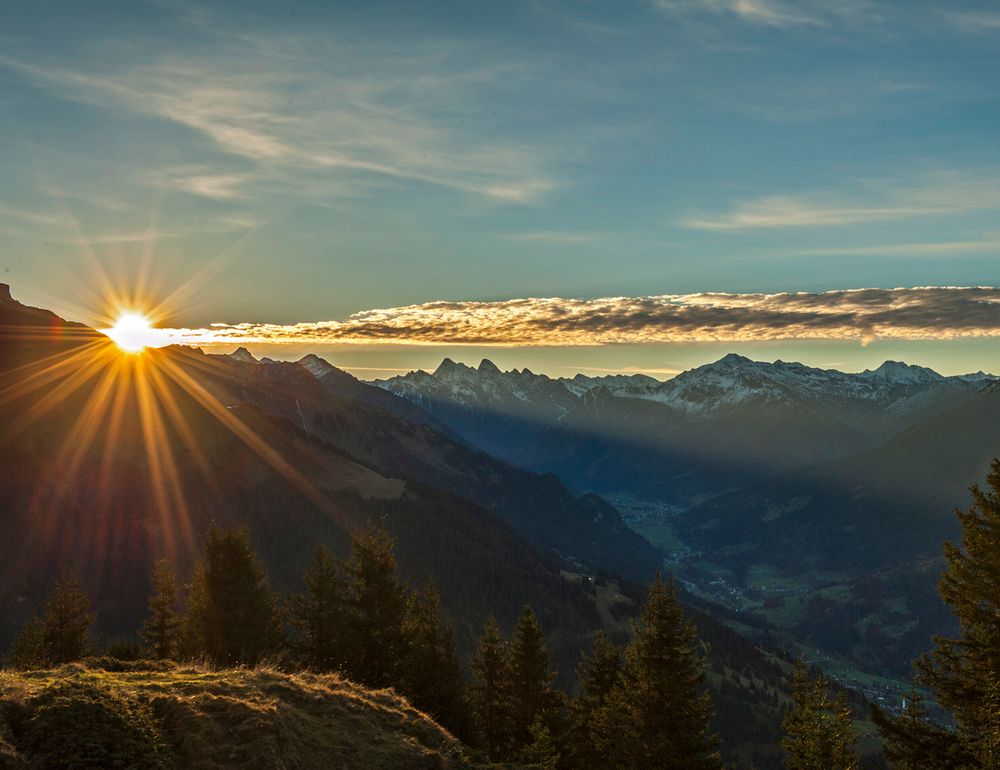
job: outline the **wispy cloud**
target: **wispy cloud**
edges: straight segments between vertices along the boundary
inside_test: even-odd
[[[790,2],[783,0],[651,0],[652,7],[661,12],[672,15],[690,16],[707,14],[722,17],[729,17],[753,24],[766,27],[825,26],[834,20],[855,19],[872,14],[867,2],[844,1],[832,3],[801,0]]]
[[[148,179],[156,186],[179,190],[195,195],[221,201],[230,201],[248,198],[248,193],[244,188],[252,179],[251,175],[236,173],[216,173],[211,168],[201,167],[182,166],[177,168],[162,169],[148,175]]]
[[[531,231],[533,232],[508,233],[504,237],[510,240],[548,243],[555,244],[567,244],[567,245],[591,242],[599,238],[598,234],[590,232],[564,231]]]
[[[252,230],[262,225],[263,221],[249,216],[234,214],[214,217],[182,227],[164,228],[144,228],[132,230],[126,229],[92,233],[77,228],[77,234],[68,238],[47,239],[48,242],[87,246],[145,243],[154,244],[163,240],[214,235]]]
[[[530,298],[490,302],[444,301],[358,312],[342,320],[281,325],[260,323],[216,324],[204,329],[170,330],[171,340],[195,344],[274,343],[316,344],[359,343],[502,345],[540,346],[805,339],[851,339],[865,342],[879,338],[908,339],[942,339],[979,336],[1000,336],[1000,289],[991,287],[926,287],[914,288],[841,290],[819,293],[735,294],[717,293],[588,299]]]
[[[0,218],[10,218],[29,223],[57,227],[74,227],[77,223],[75,218],[68,214],[60,214],[31,210],[15,207],[0,205]]]
[[[438,186],[501,202],[527,204],[555,188],[558,183],[544,154],[524,141],[486,136],[477,128],[479,90],[493,88],[511,74],[511,68],[466,61],[472,53],[454,54],[461,61],[448,61],[451,46],[438,49],[423,43],[419,50],[389,50],[324,36],[256,37],[218,33],[211,51],[196,49],[182,56],[174,52],[125,63],[113,70],[6,56],[0,58],[0,63],[65,99],[160,118],[193,131],[230,159],[197,173],[168,175],[159,181],[172,181],[178,190],[222,201],[247,196],[253,183],[297,185],[304,179],[326,178],[346,187],[359,178],[362,185],[379,179],[396,184],[410,182]],[[242,163],[243,171],[232,170],[235,162]]]
[[[992,252],[1000,257],[1000,238],[989,240],[977,240],[942,242],[894,243],[869,246],[837,247],[797,250],[796,254],[810,256],[829,256],[834,255],[857,256],[945,256],[953,254],[984,253]]]
[[[1000,179],[995,174],[980,176],[950,173],[935,175],[905,184],[875,184],[856,190],[851,194],[824,194],[795,196],[775,195],[744,202],[728,213],[693,217],[683,220],[682,225],[692,229],[723,231],[741,231],[765,228],[830,227],[880,221],[897,220],[1000,209]]]
[[[994,11],[948,11],[943,13],[944,18],[954,27],[964,32],[981,34],[1000,30],[1000,12]]]

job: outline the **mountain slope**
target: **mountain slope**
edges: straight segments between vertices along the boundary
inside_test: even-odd
[[[95,596],[99,636],[131,634],[144,614],[151,561],[166,554],[186,575],[208,523],[248,528],[278,590],[297,590],[315,544],[323,542],[345,556],[351,531],[368,519],[380,520],[399,537],[398,554],[402,575],[415,584],[435,579],[463,650],[469,650],[487,612],[512,622],[525,603],[534,604],[547,627],[563,629],[553,654],[572,661],[599,620],[592,597],[559,574],[567,562],[548,549],[542,554],[511,530],[508,522],[474,502],[475,485],[527,531],[554,538],[562,526],[569,531],[562,552],[572,555],[574,541],[589,548],[609,530],[594,515],[604,510],[622,533],[621,543],[640,543],[630,570],[638,575],[645,547],[648,574],[660,563],[659,552],[625,528],[612,507],[600,501],[573,498],[554,480],[513,469],[433,431],[357,402],[336,397],[302,366],[220,360],[190,349],[168,348],[125,357],[100,334],[67,348],[59,335],[24,339],[18,366],[0,372],[0,524],[20,536],[0,542],[0,645],[4,645],[51,587],[52,576],[65,564],[77,564]],[[13,330],[17,319],[33,313],[11,301],[0,304],[0,329]],[[432,475],[450,482],[460,495],[424,480]],[[608,543],[596,542],[589,553],[600,554]],[[554,525],[534,524],[536,516]]]
[[[991,459],[1000,453],[1000,387],[991,383],[978,394],[867,451],[799,473],[793,473],[733,494],[716,498],[685,513],[679,520],[683,534],[697,547],[710,547],[725,540],[728,547],[751,538],[773,563],[781,552],[783,561],[792,562],[810,554],[820,568],[852,566],[866,570],[900,560],[939,555],[941,539],[957,534],[952,508],[965,502],[968,487],[984,478]],[[756,558],[750,550],[735,558],[740,560]]]
[[[956,540],[960,533],[953,509],[969,505],[968,487],[982,481],[993,457],[1000,455],[1000,388],[993,384],[949,410],[933,416],[879,446],[853,456],[767,480],[709,500],[670,519],[670,528],[692,555],[684,568],[686,578],[706,587],[714,581],[737,599],[741,609],[763,615],[806,645],[837,653],[871,670],[905,677],[912,657],[928,649],[933,635],[947,632],[953,620],[937,595],[936,584],[942,566],[942,540]]]
[[[441,588],[445,605],[460,627],[461,637],[468,645],[488,608],[512,619],[527,600],[538,605],[541,614],[575,634],[584,634],[595,624],[594,610],[548,598],[565,590],[556,562],[540,556],[496,516],[461,498],[382,475],[302,432],[300,428],[244,403],[226,411],[235,422],[224,425],[183,394],[175,394],[179,408],[197,441],[200,458],[186,451],[179,430],[166,426],[161,440],[174,447],[174,474],[179,493],[164,509],[159,501],[138,419],[129,418],[130,406],[114,432],[112,449],[107,448],[110,436],[100,433],[70,474],[59,453],[77,415],[85,409],[85,397],[65,400],[66,415],[49,413],[43,426],[25,432],[16,446],[4,446],[0,480],[0,505],[5,529],[24,535],[0,544],[0,558],[6,566],[0,597],[6,640],[24,617],[24,610],[50,590],[52,576],[66,562],[80,565],[97,597],[99,633],[112,636],[133,631],[145,611],[148,572],[153,559],[168,554],[184,575],[189,569],[207,524],[248,527],[277,589],[295,590],[316,543],[322,542],[346,556],[350,532],[367,519],[380,520],[399,537],[398,554],[403,574],[417,584],[433,577]],[[296,471],[291,479],[246,445],[233,429],[248,431]],[[104,482],[106,460],[113,464],[113,474]],[[422,537],[403,537],[414,530]]]
[[[357,400],[357,389],[375,390],[342,372],[326,374],[318,379],[302,365],[285,363],[247,365],[208,356],[212,365],[204,377],[228,389],[226,397],[282,416],[308,433],[387,474],[435,486],[468,498],[503,517],[523,537],[575,565],[589,569],[603,568],[638,580],[648,579],[660,565],[661,553],[625,525],[614,507],[594,495],[574,496],[552,474],[540,475],[509,465],[433,429],[428,423],[412,422],[396,416],[410,404],[388,410]],[[381,391],[379,397],[400,400]]]

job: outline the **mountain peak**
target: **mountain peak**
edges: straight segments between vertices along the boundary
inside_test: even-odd
[[[308,354],[301,359],[297,363],[306,369],[317,378],[324,376],[336,368],[325,360],[314,354]]]
[[[478,367],[478,372],[481,374],[501,374],[501,371],[490,359],[483,358]]]
[[[472,371],[471,367],[469,367],[463,364],[457,363],[450,358],[446,357],[432,374],[437,378],[459,375],[466,371]]]
[[[4,283],[0,283],[0,302],[5,301],[13,301],[10,290],[10,286]]]
[[[716,364],[731,366],[737,366],[753,362],[750,359],[735,353],[728,353],[717,361]]]
[[[870,378],[875,377],[887,381],[898,383],[917,383],[943,379],[942,375],[929,368],[892,360],[885,360],[876,370],[867,370],[861,374]]]
[[[258,362],[246,347],[241,346],[228,355],[232,359],[244,363],[254,363]]]

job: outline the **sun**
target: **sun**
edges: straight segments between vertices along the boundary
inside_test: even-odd
[[[152,324],[149,318],[138,312],[126,311],[119,314],[113,326],[102,331],[123,351],[134,354],[142,352],[145,348],[159,346],[161,343],[159,331]]]

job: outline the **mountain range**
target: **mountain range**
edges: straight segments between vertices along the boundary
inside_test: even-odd
[[[946,377],[925,367],[888,360],[876,369],[853,374],[780,361],[766,363],[732,354],[663,382],[641,374],[552,379],[523,369],[502,372],[488,360],[473,368],[446,359],[433,373],[415,372],[374,383],[417,404],[468,442],[533,471],[555,473],[578,493],[595,492],[614,502],[636,528],[671,554],[675,571],[702,593],[785,631],[797,642],[820,645],[860,665],[900,674],[948,620],[935,589],[943,541],[959,534],[952,509],[968,503],[967,487],[983,479],[991,459],[1000,452],[1000,381],[985,372]]]

